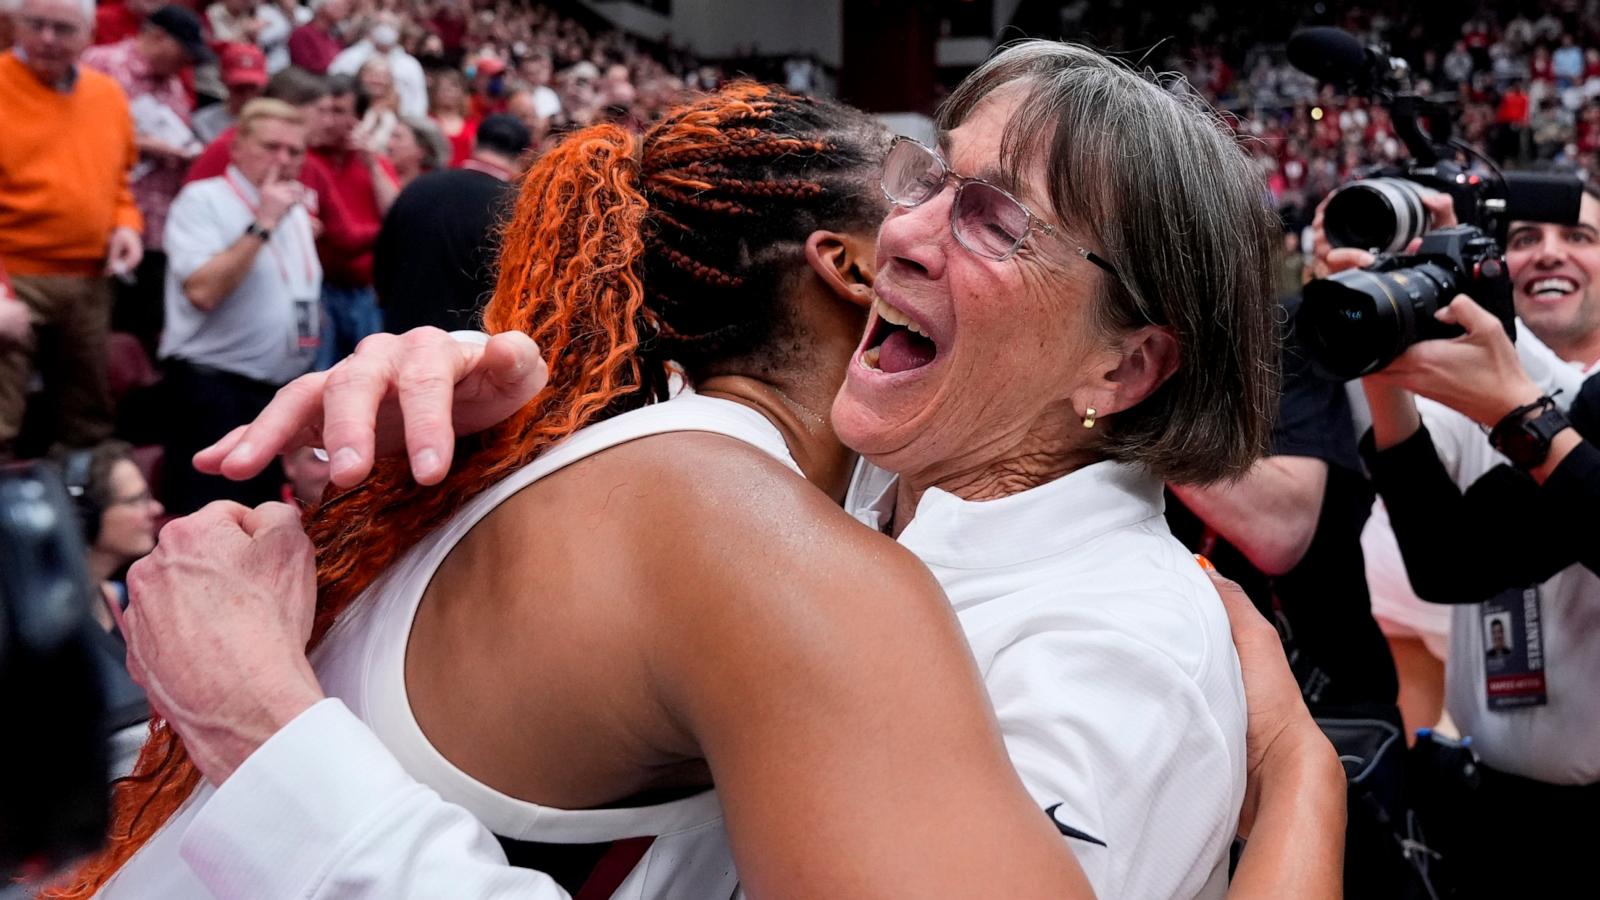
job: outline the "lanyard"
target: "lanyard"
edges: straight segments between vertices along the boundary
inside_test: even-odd
[[[302,233],[302,258],[305,276],[303,284],[304,292],[309,294],[315,289],[317,279],[311,262],[315,257],[315,247],[311,241],[308,230]],[[225,181],[238,199],[254,217],[258,213],[259,203],[253,203],[246,192],[236,181],[232,172],[228,172],[223,175]],[[276,246],[274,240],[269,239],[266,243],[266,248],[272,255],[285,285],[293,294],[295,286],[290,277],[286,262]]]

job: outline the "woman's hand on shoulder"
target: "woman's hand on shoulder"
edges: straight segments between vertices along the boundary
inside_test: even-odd
[[[377,457],[406,453],[418,484],[436,484],[449,472],[456,436],[478,432],[505,420],[533,399],[547,382],[548,370],[533,339],[520,332],[499,333],[480,343],[459,340],[437,328],[424,327],[400,335],[376,334],[363,340],[354,354],[327,371],[307,374],[285,385],[252,424],[241,426],[195,456],[194,465],[201,472],[241,480],[258,475],[276,456],[302,446],[324,447],[329,454],[331,482],[347,489],[368,477]]]

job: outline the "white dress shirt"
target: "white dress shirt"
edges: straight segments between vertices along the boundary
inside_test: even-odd
[[[938,489],[927,490],[899,540],[931,568],[955,608],[984,678],[1012,761],[1035,800],[1068,833],[1082,833],[1070,845],[1100,898],[1220,898],[1226,893],[1228,857],[1244,792],[1246,710],[1238,660],[1222,602],[1191,554],[1167,529],[1161,483],[1139,467],[1103,461],[1026,491],[990,501],[970,502]],[[865,464],[858,469],[845,505],[860,522],[880,529],[893,513],[895,477]]]

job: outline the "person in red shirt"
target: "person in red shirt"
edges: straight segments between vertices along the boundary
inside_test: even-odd
[[[459,0],[444,0],[427,24],[432,31],[439,36],[444,50],[450,60],[459,60],[468,28],[468,22]]]
[[[436,76],[430,95],[430,117],[450,144],[451,152],[449,167],[454,168],[470,156],[480,118],[471,113],[464,77],[456,70],[443,70]]]
[[[324,325],[315,368],[326,369],[353,351],[360,339],[384,329],[373,286],[373,252],[382,220],[399,191],[398,179],[387,160],[358,145],[353,132],[364,110],[360,86],[353,77],[341,75],[328,78],[328,96],[322,100],[309,137],[311,148],[307,159],[321,165],[329,180],[327,193],[319,199],[323,231],[317,247],[324,271],[322,294]]]
[[[135,36],[140,30],[145,20],[165,3],[160,0],[112,0],[98,6],[95,15],[93,44],[98,45],[117,43]]]
[[[503,112],[505,105],[505,79],[506,63],[497,56],[486,54],[476,59],[473,65],[473,91],[470,99],[471,117],[479,121],[488,116]]]
[[[291,64],[307,70],[318,75],[325,75],[334,58],[345,48],[337,32],[338,24],[350,16],[350,0],[313,0],[314,15],[311,21],[295,29],[287,40]]]

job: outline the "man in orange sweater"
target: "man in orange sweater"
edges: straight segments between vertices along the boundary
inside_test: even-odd
[[[0,347],[0,457],[6,454],[20,431],[29,381],[37,371],[52,399],[56,420],[47,437],[55,444],[86,447],[110,435],[112,414],[106,375],[106,348],[112,302],[106,276],[130,274],[142,258],[141,217],[130,192],[128,175],[137,158],[132,122],[124,93],[108,76],[77,66],[78,55],[90,41],[94,9],[92,0],[23,0],[15,17],[17,47],[0,55],[0,121],[6,122],[0,146],[0,265],[9,273],[16,296],[30,308],[34,330],[26,345]]]

